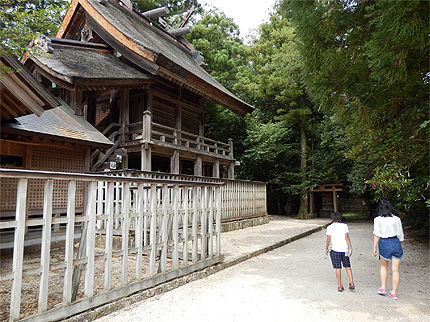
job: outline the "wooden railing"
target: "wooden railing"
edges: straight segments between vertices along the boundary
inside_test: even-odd
[[[198,176],[165,173],[133,170],[118,170],[120,171],[103,172],[106,174],[117,176],[139,177],[143,178],[159,180],[176,180],[184,182],[188,181],[206,183],[224,183],[221,187],[221,221],[225,221],[238,220],[267,214],[266,193],[266,183],[258,181],[236,180]],[[99,195],[102,196],[101,192]]]
[[[39,321],[58,320],[103,304],[214,264],[222,260],[220,232],[221,220],[221,193],[222,182],[185,181],[172,179],[143,178],[139,177],[74,174],[39,171],[8,169],[0,169],[0,178],[17,178],[16,210],[15,219],[0,220],[0,231],[12,233],[14,238],[13,259],[2,258],[2,270],[0,274],[2,301],[10,304],[9,308],[1,307],[3,317],[14,321],[23,318]],[[38,219],[26,219],[26,207],[28,182],[35,179],[44,181],[43,216]],[[67,212],[57,219],[52,217],[52,199],[56,192],[54,183],[58,180],[68,181]],[[24,243],[27,227],[40,226],[42,235],[40,256],[33,251],[24,253]],[[79,215],[75,213],[76,182],[83,182],[86,186],[86,197],[84,213]],[[64,245],[51,249],[51,226],[59,224],[65,226],[66,236]],[[103,243],[97,242],[96,227],[99,222],[104,222],[105,234]],[[121,245],[114,242],[114,223],[119,221],[121,229]],[[74,248],[74,236],[78,225],[82,231],[78,249]],[[104,200],[101,204],[101,192]]]
[[[233,143],[231,139],[229,143],[225,143],[177,129],[153,122],[152,123],[150,114],[145,114],[142,122],[131,123],[126,126],[126,141],[130,142],[134,141],[153,142],[163,145],[168,145],[176,147],[180,147],[197,151],[212,153],[216,155],[233,158]]]

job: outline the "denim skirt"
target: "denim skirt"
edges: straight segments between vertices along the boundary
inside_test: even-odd
[[[388,261],[392,259],[392,258],[401,259],[403,256],[403,250],[399,240],[395,235],[394,237],[382,238],[379,239],[378,248],[379,246],[379,256]]]

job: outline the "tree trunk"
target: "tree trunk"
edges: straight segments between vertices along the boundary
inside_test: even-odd
[[[306,178],[306,152],[307,148],[305,128],[305,118],[304,115],[300,126],[301,144],[301,166],[302,178],[302,182],[305,182]],[[301,219],[306,219],[310,218],[309,215],[308,209],[309,205],[308,194],[306,190],[302,190],[304,191],[301,191],[300,200],[300,208],[296,218]]]

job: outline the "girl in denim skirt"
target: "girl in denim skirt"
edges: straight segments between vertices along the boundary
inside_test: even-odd
[[[374,229],[373,233],[374,237],[373,250],[373,255],[377,256],[377,245],[379,249],[380,271],[381,286],[377,291],[378,294],[383,295],[387,295],[386,286],[387,270],[390,259],[392,263],[392,290],[388,294],[392,299],[397,300],[397,291],[400,280],[399,266],[400,260],[403,256],[403,249],[402,244],[404,240],[404,236],[401,221],[396,212],[389,201],[384,200],[380,202],[379,207],[378,215],[374,220]]]

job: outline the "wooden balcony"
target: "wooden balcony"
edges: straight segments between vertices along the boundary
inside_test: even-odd
[[[124,126],[123,145],[129,146],[139,144],[149,143],[176,150],[180,150],[213,156],[219,158],[233,160],[233,141],[231,140],[227,143],[221,142],[174,128],[153,122],[152,122],[151,112],[144,112],[143,121],[129,124]]]

